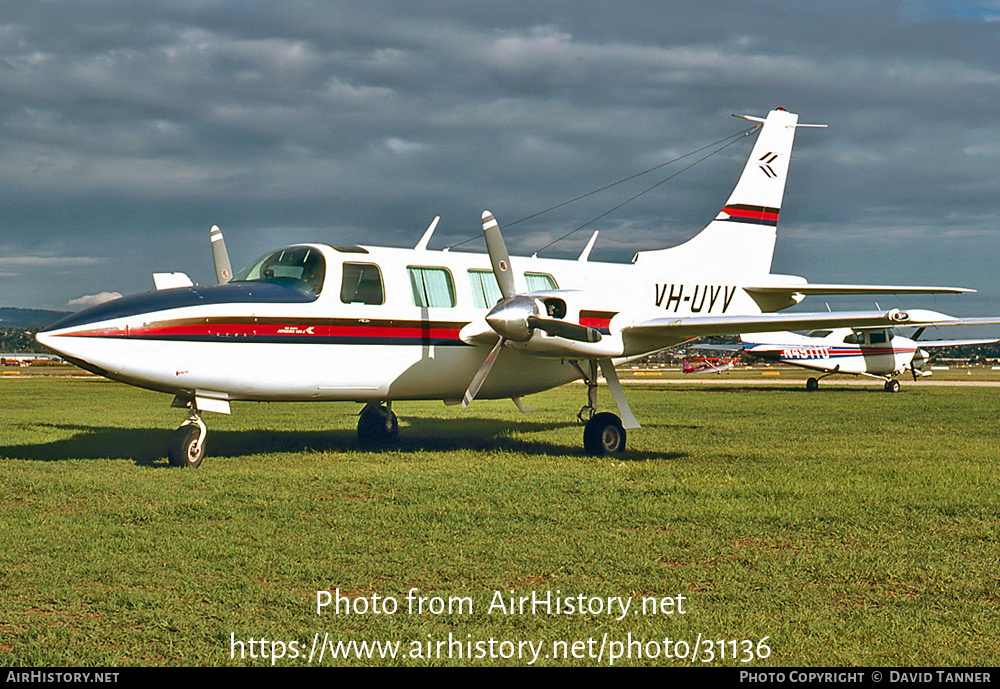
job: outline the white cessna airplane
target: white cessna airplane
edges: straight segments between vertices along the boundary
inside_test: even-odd
[[[232,400],[341,400],[365,403],[358,422],[359,441],[377,445],[395,440],[398,424],[391,407],[396,401],[428,399],[466,406],[475,398],[511,398],[521,407],[520,398],[582,378],[588,386],[583,446],[592,454],[624,450],[627,429],[638,428],[615,372],[615,365],[700,336],[844,326],[891,326],[915,321],[902,310],[776,314],[809,295],[972,292],[962,288],[808,284],[806,279],[769,272],[794,134],[798,125],[796,115],[779,108],[762,117],[742,116],[759,124],[760,134],[734,191],[716,218],[688,242],[673,248],[637,253],[630,265],[588,262],[590,243],[578,260],[509,257],[493,215],[482,214],[488,255],[428,250],[435,220],[414,249],[314,244],[292,246],[267,253],[225,282],[228,261],[220,236],[212,232],[220,285],[196,286],[181,273],[154,276],[158,291],[125,297],[69,316],[37,335],[38,341],[83,368],[113,380],[174,395],[173,405],[188,409],[188,417],[172,437],[167,453],[172,465],[197,467],[204,457],[206,430],[201,411],[229,413]],[[595,412],[598,370],[606,380],[620,415]]]
[[[929,359],[927,349],[994,343],[997,339],[940,340],[932,341],[918,340],[924,329],[920,327],[912,338],[903,337],[893,328],[852,329],[848,328],[822,329],[803,334],[784,332],[747,334],[741,337],[744,351],[750,356],[764,360],[784,363],[824,372],[823,376],[809,378],[806,383],[807,390],[818,390],[820,380],[831,375],[846,374],[882,379],[887,392],[898,392],[901,386],[895,377],[909,370],[916,381],[919,375],[931,375],[924,369]],[[908,311],[910,317],[927,325],[944,326],[998,323],[997,319],[961,319],[925,311]]]

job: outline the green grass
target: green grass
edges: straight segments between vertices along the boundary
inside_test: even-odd
[[[892,396],[877,387],[838,386],[832,380],[817,394],[789,385],[629,385],[627,392],[644,429],[629,434],[629,450],[619,458],[581,456],[582,429],[573,418],[586,397],[582,386],[571,386],[529,399],[541,411],[522,417],[510,402],[477,402],[468,411],[435,403],[399,403],[401,445],[382,452],[360,451],[353,436],[358,404],[235,404],[233,416],[208,415],[208,456],[200,470],[174,470],[165,463],[165,442],[184,416],[166,397],[95,379],[0,379],[0,665],[263,665],[264,658],[230,658],[231,640],[299,641],[305,655],[316,633],[340,640],[422,642],[547,642],[595,640],[665,642],[765,640],[770,655],[745,665],[996,665],[999,660],[1000,436],[996,389],[907,385]],[[517,615],[486,612],[495,593],[602,597],[685,596],[685,615]],[[338,589],[357,600],[393,596],[403,608],[395,615],[316,613],[316,591]],[[471,597],[472,613],[408,615],[404,596],[415,586],[424,597]],[[469,659],[328,660],[322,664],[467,665]],[[540,659],[537,664],[607,665],[602,658]],[[616,665],[691,663],[660,657],[621,659]],[[471,660],[473,665],[526,664],[516,658]],[[613,407],[602,389],[601,407]]]

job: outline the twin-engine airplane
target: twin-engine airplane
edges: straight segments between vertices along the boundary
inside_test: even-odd
[[[933,341],[919,340],[925,326],[945,326],[998,323],[996,319],[959,319],[927,311],[909,311],[910,318],[925,324],[911,338],[903,337],[893,328],[852,329],[846,328],[816,330],[804,335],[790,332],[748,334],[741,337],[744,351],[749,355],[766,361],[779,362],[824,372],[822,376],[809,378],[806,383],[807,390],[818,390],[820,380],[832,375],[845,374],[875,378],[884,381],[884,389],[889,392],[898,392],[901,384],[894,378],[909,370],[915,382],[919,376],[931,375],[925,368],[931,356],[926,350],[957,346],[995,343],[998,339],[939,340]]]
[[[364,403],[357,427],[359,442],[377,445],[392,442],[399,432],[393,402],[430,399],[467,406],[476,398],[512,398],[521,409],[521,397],[581,379],[587,384],[587,402],[579,416],[585,420],[584,448],[594,454],[623,451],[627,429],[639,428],[615,371],[615,365],[702,336],[769,331],[843,327],[887,327],[915,322],[913,315],[902,310],[774,314],[810,295],[972,292],[962,288],[808,284],[804,278],[769,273],[795,129],[798,116],[778,108],[765,118],[741,116],[759,124],[760,134],[734,191],[718,216],[691,240],[673,248],[637,253],[630,265],[589,262],[590,243],[577,261],[509,257],[496,221],[488,211],[482,215],[488,255],[428,250],[436,219],[414,249],[306,244],[266,253],[227,281],[229,264],[220,233],[212,231],[219,285],[196,286],[182,273],[156,275],[157,291],[122,298],[72,315],[37,335],[39,341],[78,366],[113,380],[174,395],[173,405],[188,409],[188,418],[172,436],[167,455],[174,466],[198,466],[204,457],[206,430],[201,411],[229,413],[232,400],[340,400]],[[596,413],[598,371],[604,376],[620,414]]]

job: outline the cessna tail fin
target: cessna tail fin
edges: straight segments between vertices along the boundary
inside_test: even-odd
[[[798,125],[798,116],[783,109],[775,109],[764,118],[742,115],[738,116],[761,124],[760,133],[740,178],[722,210],[708,226],[688,242],[671,249],[639,253],[636,260],[678,261],[684,263],[695,260],[703,267],[712,267],[731,277],[769,274],[776,236],[776,229],[785,186],[796,127],[822,125]]]

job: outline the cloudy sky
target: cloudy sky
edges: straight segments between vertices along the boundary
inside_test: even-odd
[[[774,270],[824,282],[961,285],[981,290],[976,296],[903,303],[971,315],[1000,314],[1000,2],[672,2],[429,2],[13,0],[0,7],[0,306],[75,309],[106,294],[149,290],[152,271],[185,271],[197,282],[213,282],[208,228],[222,226],[235,268],[276,246],[299,241],[412,246],[435,214],[443,217],[430,248],[439,248],[478,234],[480,212],[488,207],[504,225],[745,129],[730,113],[762,114],[779,105],[799,113],[801,122],[830,124],[827,130],[799,130],[782,214]],[[602,233],[592,260],[627,261],[636,250],[669,246],[689,238],[718,212],[740,172],[752,141],[744,140],[594,224]],[[530,253],[677,170],[671,167],[508,229],[507,242],[513,253]],[[581,232],[542,255],[576,257],[590,232]]]

